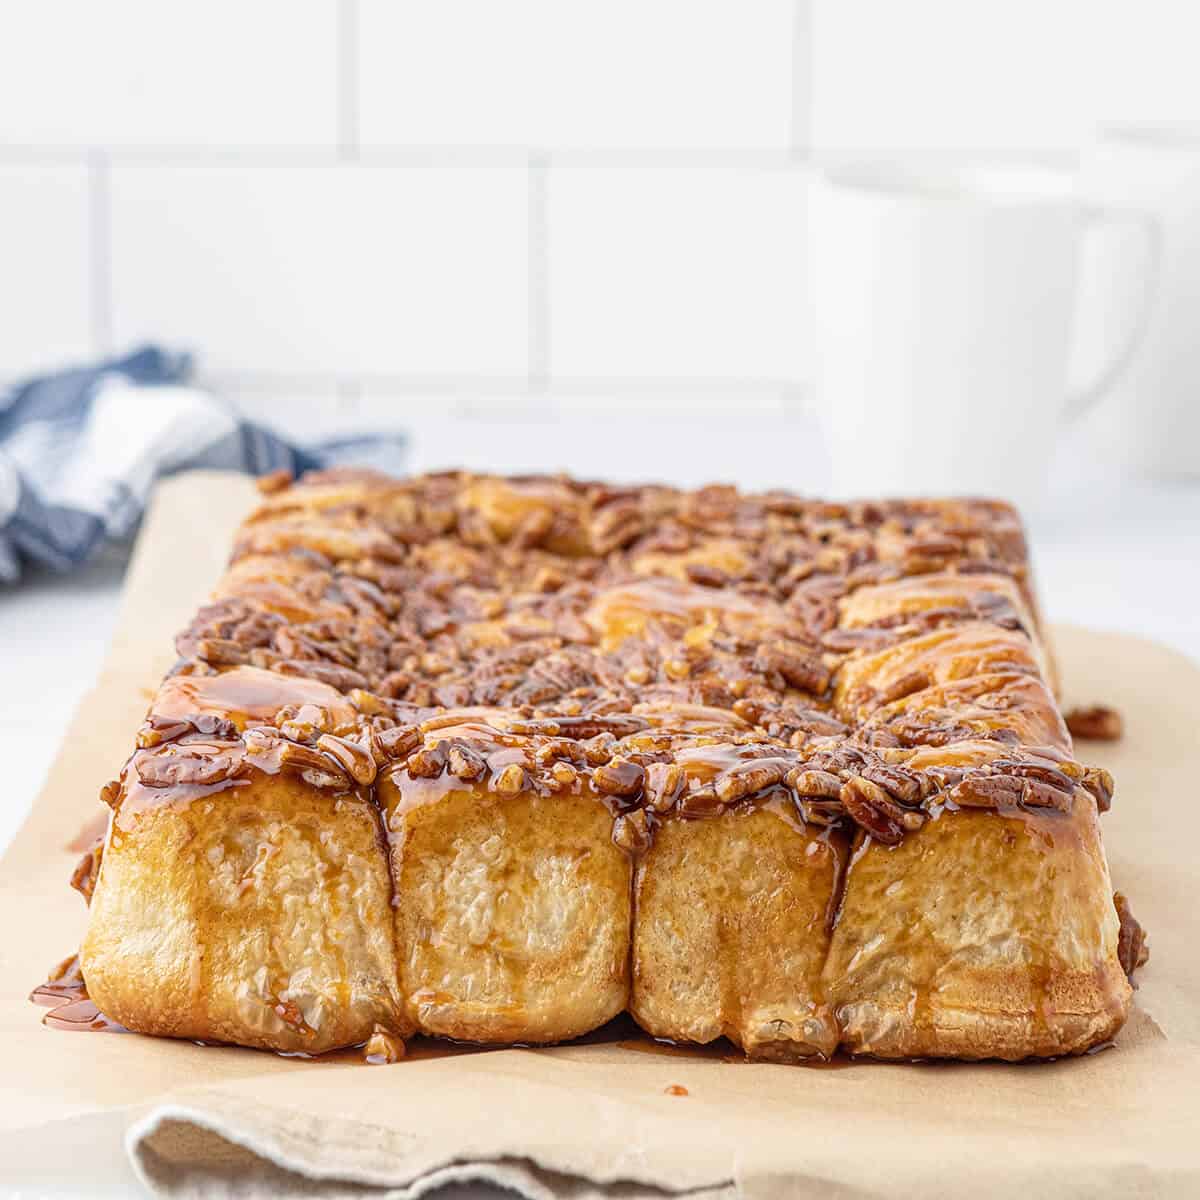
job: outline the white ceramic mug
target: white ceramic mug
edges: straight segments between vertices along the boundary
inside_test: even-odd
[[[1000,496],[1024,505],[1037,504],[1061,421],[1088,408],[1127,365],[1145,324],[1135,314],[1081,384],[1068,381],[1084,244],[1103,237],[1127,245],[1131,232],[1143,248],[1136,309],[1145,312],[1154,281],[1154,224],[1140,214],[1101,210],[1079,203],[1070,175],[1033,168],[918,168],[893,164],[857,164],[818,171],[810,198],[810,288],[817,410],[827,428],[834,494],[967,494]]]
[[[1200,476],[1200,126],[1135,126],[1106,129],[1082,156],[1078,193],[1085,202],[1134,208],[1153,214],[1161,226],[1164,245],[1162,278],[1148,318],[1145,340],[1126,372],[1091,422],[1102,435],[1115,464],[1157,476]],[[1134,285],[1114,289],[1108,284],[1113,270],[1135,271],[1128,256],[1118,254],[1115,262],[1085,278],[1087,326],[1081,333],[1085,351],[1093,355],[1130,319],[1121,297]]]

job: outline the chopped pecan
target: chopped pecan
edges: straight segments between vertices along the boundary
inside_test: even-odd
[[[134,756],[133,765],[139,779],[146,787],[163,788],[186,784],[193,785],[205,785],[225,781],[236,771],[242,759],[242,748],[239,746],[226,752],[212,753],[189,753],[177,748],[177,743],[160,750],[140,752]]]
[[[685,568],[686,575],[691,582],[705,587],[718,588],[726,586],[731,579],[722,569],[701,563],[688,563]]]
[[[1072,708],[1065,713],[1064,718],[1071,736],[1085,740],[1117,741],[1123,736],[1123,718],[1118,710],[1106,706],[1094,705],[1090,706]]]
[[[782,644],[764,644],[758,648],[752,661],[752,668],[769,676],[773,674],[777,675],[789,686],[818,695],[827,689],[831,672],[819,655]]]
[[[604,794],[627,798],[638,795],[642,790],[645,772],[642,766],[627,759],[613,758],[610,762],[596,767],[592,777],[595,787]]]
[[[200,639],[196,642],[194,652],[197,657],[214,666],[231,666],[244,664],[248,661],[247,648],[232,639],[209,637]]]
[[[600,766],[611,760],[616,747],[616,739],[612,733],[606,731],[599,734],[582,742],[587,761],[594,766]]]
[[[587,740],[603,735],[619,738],[647,729],[649,723],[645,718],[627,713],[608,715],[595,714],[576,716],[559,716],[535,720],[521,720],[510,723],[510,732],[527,735],[540,734],[568,739]]]
[[[493,778],[492,785],[495,791],[502,795],[509,796],[514,796],[519,794],[527,788],[527,778],[525,770],[517,763],[509,763]]]
[[[573,786],[578,777],[578,772],[572,764],[564,761],[559,761],[554,763],[550,770],[552,785],[557,791]]]
[[[877,696],[880,705],[888,705],[931,686],[932,681],[924,670],[914,670],[904,674],[895,680]]]
[[[762,758],[743,763],[729,769],[717,776],[713,783],[714,792],[723,803],[732,803],[780,783],[789,769],[787,760],[775,758]]]
[[[861,774],[863,778],[883,788],[889,795],[902,804],[910,806],[919,804],[923,795],[922,782],[919,775],[900,766],[879,763],[870,765],[862,769]]]
[[[569,762],[556,762],[550,769],[550,774],[554,787],[560,790],[565,787],[570,787],[576,780],[580,774]]]
[[[331,730],[333,722],[328,710],[320,706],[308,703],[299,705],[286,705],[275,714],[274,725],[286,738],[295,741],[305,742],[314,740],[317,736]]]
[[[464,743],[456,742],[451,745],[447,759],[447,765],[451,774],[466,781],[472,781],[481,777],[487,769],[487,761],[476,749]]]
[[[612,837],[615,844],[628,853],[637,854],[644,852],[650,846],[651,830],[647,811],[642,808],[618,816],[614,822]]]
[[[1143,928],[1133,915],[1126,897],[1117,891],[1112,898],[1119,918],[1119,928],[1117,954],[1120,964],[1128,977],[1132,978],[1134,971],[1149,960],[1149,949],[1147,936]]]
[[[885,844],[898,844],[902,839],[906,828],[913,828],[913,818],[918,825],[922,819],[919,814],[901,809],[881,787],[860,777],[852,777],[841,786],[839,798],[847,814],[875,840]]]
[[[83,856],[75,867],[70,880],[70,885],[83,896],[86,903],[90,904],[98,878],[103,851],[103,840],[96,842]]]
[[[420,743],[423,738],[418,727],[411,725],[399,725],[388,729],[372,731],[370,741],[372,752],[378,762],[385,763],[407,757]]]
[[[421,749],[410,755],[405,765],[410,776],[421,778],[435,778],[441,775],[448,759],[448,744],[445,740],[437,742],[434,746]]]
[[[369,691],[362,689],[352,689],[349,696],[352,703],[359,712],[367,716],[392,716],[392,709],[385,699]]]
[[[1065,792],[1052,784],[1039,779],[1003,774],[968,774],[963,780],[950,789],[948,798],[960,807],[977,808],[1010,807],[1049,808],[1064,812],[1070,811],[1074,790]]]
[[[352,740],[325,733],[317,738],[317,747],[335,760],[347,775],[361,786],[368,786],[374,782],[376,775],[376,766],[372,755],[358,743]]]
[[[1098,811],[1103,813],[1110,810],[1114,789],[1114,782],[1110,773],[1102,768],[1088,767],[1084,771],[1080,784],[1093,795],[1096,801]]]
[[[369,686],[367,679],[357,671],[330,663],[304,660],[285,659],[273,664],[273,669],[282,674],[296,676],[306,676],[327,684],[341,691],[349,692],[355,689],[365,689]]]
[[[840,777],[830,772],[822,770],[807,769],[798,765],[787,774],[786,781],[798,797],[836,799],[840,797],[843,782]]]
[[[677,800],[676,809],[683,817],[694,818],[713,816],[723,811],[724,806],[711,785],[703,785],[684,791]]]
[[[805,823],[823,826],[828,826],[838,821],[844,816],[845,812],[840,800],[797,798],[796,806],[800,816]]]
[[[665,812],[673,806],[686,781],[686,776],[682,767],[675,763],[657,762],[649,765],[646,769],[644,787],[646,803],[656,812]]]

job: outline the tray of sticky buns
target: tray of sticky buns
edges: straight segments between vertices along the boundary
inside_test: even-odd
[[[136,1032],[312,1054],[363,1044],[393,1058],[414,1034],[485,1044],[545,1044],[582,1036],[625,1012],[654,1038],[705,1044],[725,1036],[754,1059],[800,1060],[834,1055],[1017,1059],[1080,1053],[1110,1040],[1125,1020],[1145,938],[1110,882],[1098,821],[1113,795],[1108,772],[1078,763],[1055,697],[1055,664],[1038,614],[1020,522],[1010,505],[981,499],[828,503],[796,496],[447,473],[407,479],[343,471],[264,480],[262,501],[239,529],[227,571],[177,642],[179,661],[158,689],[120,777],[103,788],[109,827],[74,875],[91,908],[78,963],[91,1000],[108,1019]]]

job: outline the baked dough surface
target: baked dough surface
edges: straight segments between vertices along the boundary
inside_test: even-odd
[[[397,481],[368,472],[324,472],[296,484],[272,480],[239,533],[228,570],[177,644],[181,660],[157,692],[131,758],[101,796],[113,810],[107,837],[75,874],[92,907],[80,961],[90,995],[103,1012],[135,1031],[309,1053],[417,1033],[484,1043],[547,1043],[580,1036],[627,1010],[654,1037],[704,1043],[726,1036],[753,1058],[792,1060],[846,1051],[883,1057],[1019,1058],[1079,1053],[1114,1036],[1131,1003],[1121,946],[1140,945],[1126,905],[1115,907],[1098,825],[1113,781],[1078,762],[1058,708],[1019,521],[1010,506],[978,500],[828,503],[793,496],[449,474]]]

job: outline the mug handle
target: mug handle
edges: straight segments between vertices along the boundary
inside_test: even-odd
[[[1127,328],[1124,338],[1118,342],[1116,350],[1099,369],[1089,382],[1069,392],[1063,412],[1065,419],[1072,421],[1082,417],[1112,388],[1132,362],[1145,336],[1162,272],[1164,240],[1161,222],[1151,214],[1139,211],[1097,207],[1083,209],[1083,237],[1093,242],[1102,237],[1112,241],[1114,235],[1134,230],[1143,244],[1143,261],[1140,271],[1140,284],[1135,290],[1139,296],[1132,317],[1127,319]]]

